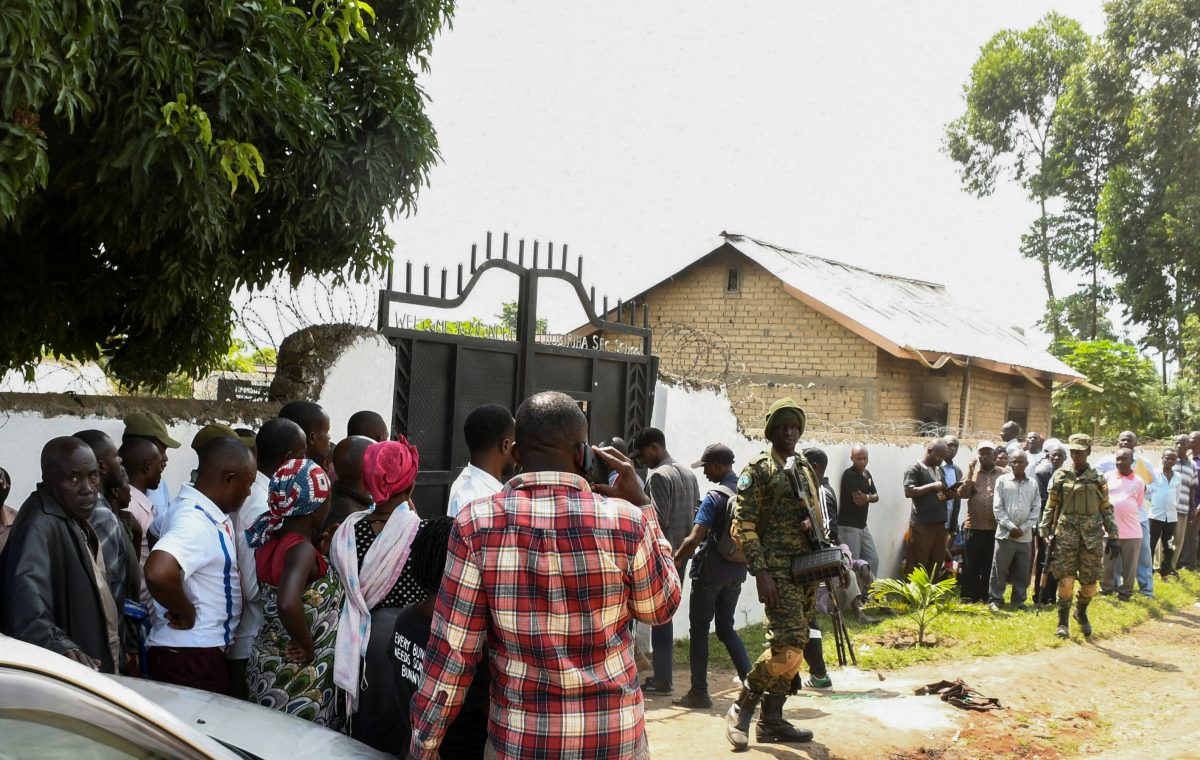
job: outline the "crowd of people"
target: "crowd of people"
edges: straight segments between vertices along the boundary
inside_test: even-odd
[[[673,622],[684,577],[690,576],[690,687],[674,704],[709,709],[708,634],[713,624],[734,665],[741,690],[726,716],[726,737],[736,750],[748,746],[754,713],[759,742],[806,742],[813,734],[783,719],[784,700],[797,688],[829,688],[817,613],[834,611],[873,623],[863,608],[880,563],[867,516],[880,497],[866,446],[853,446],[836,492],[828,479],[829,457],[821,448],[798,449],[807,417],[792,399],[777,400],[763,421],[767,447],[739,469],[730,446],[714,442],[689,466],[671,457],[663,431],[652,428],[593,447],[581,407],[566,394],[545,391],[526,400],[515,413],[492,404],[470,411],[462,431],[470,458],[442,504],[417,512],[413,494],[421,462],[418,449],[371,411],[356,413],[334,446],[327,412],[311,401],[290,402],[256,431],[210,423],[191,442],[199,461],[190,481],[173,489],[163,476],[170,451],[180,447],[161,418],[147,411],[127,415],[120,444],[93,428],[48,441],[41,451],[41,480],[17,511],[5,505],[12,479],[0,468],[0,631],[102,672],[137,676],[248,700],[339,731],[400,757],[647,757],[643,694],[672,695]],[[1162,580],[1197,562],[1199,434],[1181,435],[1156,464],[1144,457],[1132,432],[1123,433],[1116,455],[1091,466],[1088,436],[1046,440],[1007,424],[998,443],[980,441],[964,472],[955,462],[960,442],[953,436],[934,439],[904,475],[904,494],[912,502],[903,570],[921,567],[932,577],[956,572],[964,600],[1025,610],[1029,602],[1058,602],[1060,635],[1067,635],[1070,606],[1083,633],[1091,633],[1086,608],[1095,593],[1152,593],[1154,551]],[[753,662],[734,625],[739,596],[750,576],[765,610],[769,645]],[[817,580],[794,563],[819,551],[833,552],[832,568]]]

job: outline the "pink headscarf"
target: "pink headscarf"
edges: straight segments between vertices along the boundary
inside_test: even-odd
[[[382,504],[397,494],[408,490],[416,480],[419,464],[419,456],[417,448],[409,443],[402,434],[397,441],[386,441],[374,443],[366,449],[363,462],[363,481],[376,504]]]

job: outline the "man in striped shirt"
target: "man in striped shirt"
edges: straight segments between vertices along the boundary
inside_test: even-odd
[[[544,392],[527,399],[517,411],[514,456],[524,472],[491,498],[474,501],[457,515],[451,534],[446,569],[436,606],[423,668],[424,682],[412,702],[413,734],[409,753],[418,758],[435,758],[446,728],[458,713],[486,643],[491,680],[488,758],[649,758],[642,694],[638,686],[630,623],[635,619],[654,626],[671,619],[680,602],[680,583],[669,546],[628,459],[611,451],[589,447],[586,420],[575,401],[563,393]],[[594,454],[620,473],[613,485],[590,485],[584,478]]]

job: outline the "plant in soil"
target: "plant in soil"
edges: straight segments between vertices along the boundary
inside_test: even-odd
[[[929,576],[924,567],[918,566],[910,572],[907,581],[898,579],[879,579],[871,585],[871,593],[879,600],[911,618],[917,625],[917,646],[926,646],[925,638],[928,627],[937,617],[957,606],[956,579],[952,576],[935,583]]]

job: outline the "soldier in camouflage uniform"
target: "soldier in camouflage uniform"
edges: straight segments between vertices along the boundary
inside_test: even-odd
[[[812,740],[813,732],[796,728],[783,719],[782,711],[795,675],[799,672],[815,605],[816,584],[796,584],[791,577],[791,558],[817,548],[808,537],[816,519],[819,533],[824,531],[819,510],[808,511],[817,497],[817,479],[806,459],[795,449],[807,421],[804,411],[789,397],[774,402],[767,415],[765,433],[772,446],[751,460],[741,472],[730,531],[745,553],[749,573],[755,577],[760,601],[765,604],[769,647],[756,661],[739,696],[727,715],[727,737],[737,750],[747,748],[749,727],[756,705],[762,700],[762,715],[757,724],[756,739],[761,742],[803,742]]]
[[[1050,562],[1054,575],[1058,580],[1058,627],[1055,635],[1065,638],[1069,636],[1068,620],[1076,578],[1080,583],[1074,616],[1084,636],[1091,636],[1092,628],[1087,616],[1087,608],[1099,588],[1106,534],[1116,536],[1117,532],[1105,479],[1087,463],[1092,444],[1091,438],[1083,434],[1070,435],[1068,447],[1073,467],[1063,467],[1055,472],[1048,487],[1048,498],[1039,528],[1043,537],[1053,537]]]

